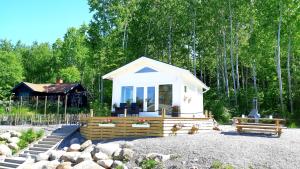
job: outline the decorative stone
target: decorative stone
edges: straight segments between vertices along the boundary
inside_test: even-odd
[[[49,163],[49,161],[43,160],[41,161],[39,161],[35,163],[31,166],[31,169],[46,169]]]
[[[80,144],[72,144],[67,151],[69,152],[78,151],[80,150]]]
[[[149,153],[148,155],[147,153],[147,158],[150,159],[154,160],[158,162],[162,162],[166,161],[170,159],[171,155],[165,155],[157,153]]]
[[[105,168],[111,168],[112,164],[113,164],[113,160],[100,160],[96,162],[101,166]]]
[[[71,162],[64,162],[60,164],[55,168],[58,169],[72,169]]]
[[[122,148],[128,148],[132,149],[134,146],[134,144],[130,142],[123,142],[125,143],[121,143],[120,146]]]
[[[36,161],[45,161],[49,160],[49,155],[46,153],[39,153],[36,158]]]
[[[112,168],[115,168],[119,166],[125,167],[124,166],[123,162],[118,160],[114,160],[112,166]]]
[[[50,150],[49,155],[49,160],[57,160],[65,153],[67,153],[65,151],[61,150]]]
[[[94,156],[94,160],[97,161],[101,160],[105,160],[109,159],[109,156],[107,154],[100,152],[96,153]]]
[[[80,152],[67,152],[63,154],[60,158],[60,159],[64,161],[68,161],[74,163],[76,162],[78,158],[81,154]]]
[[[133,150],[128,148],[123,148],[125,149],[122,149],[121,153],[123,157],[123,161],[128,161],[133,158],[134,152]]]
[[[79,163],[86,160],[93,160],[91,154],[87,152],[83,153],[81,153],[81,154],[78,158],[76,162],[77,163]]]
[[[11,137],[20,137],[21,135],[21,133],[16,131],[9,131],[11,135]]]
[[[120,149],[120,145],[115,143],[106,143],[102,144],[100,143],[94,148],[97,149],[95,148],[99,149],[99,152],[102,152],[108,155],[108,156],[112,156],[115,151],[119,149]]]
[[[8,146],[11,150],[12,149],[17,150],[19,148],[17,144],[15,143],[9,143]]]
[[[86,140],[85,142],[81,144],[80,149],[83,150],[90,146],[91,144],[92,146],[92,141],[90,140]]]
[[[20,139],[17,137],[10,137],[8,140],[9,143],[16,143],[17,144],[18,143]]]
[[[84,161],[74,166],[73,169],[106,169],[102,167],[93,161],[91,160],[87,160],[85,161]]]
[[[86,152],[91,153],[94,149],[95,146],[93,145],[91,145],[87,147],[81,152]]]
[[[56,169],[57,167],[60,163],[58,160],[52,160],[54,161],[50,161],[47,165],[47,169]]]
[[[0,144],[0,157],[2,155],[7,156],[11,156],[12,155],[12,151],[11,150],[8,146],[4,144]]]
[[[11,136],[12,135],[8,132],[4,133],[0,135],[0,140],[8,141],[8,140]]]

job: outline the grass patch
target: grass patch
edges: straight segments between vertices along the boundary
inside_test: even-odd
[[[44,131],[43,130],[35,131],[31,128],[27,130],[22,132],[21,137],[20,135],[20,140],[17,145],[18,145],[20,151],[21,150],[25,148],[29,146],[28,145],[35,141],[39,139],[44,135]]]
[[[159,162],[156,161],[151,159],[149,159],[141,161],[140,166],[142,169],[153,169],[159,166]]]
[[[212,164],[211,169],[234,169],[234,167],[232,165],[228,164],[223,164],[222,162],[218,161],[214,161]]]

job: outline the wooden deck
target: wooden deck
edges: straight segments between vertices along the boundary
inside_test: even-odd
[[[213,120],[209,118],[178,118],[146,117],[92,117],[88,117],[86,118],[81,118],[80,121],[81,124],[80,131],[83,136],[88,139],[95,140],[102,140],[118,138],[143,137],[160,137],[172,135],[178,135],[191,133],[193,126],[200,130],[205,129],[213,129]],[[144,122],[149,125],[134,125],[141,121],[146,121]],[[111,126],[101,125],[106,121],[111,121],[112,123],[107,124]],[[177,125],[178,129],[175,129]]]

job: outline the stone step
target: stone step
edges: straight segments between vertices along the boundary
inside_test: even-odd
[[[30,147],[29,150],[36,151],[48,151],[50,149],[48,148],[33,147]]]
[[[52,145],[52,146],[56,144],[57,144],[57,142],[49,141],[39,141],[38,144],[43,144]]]
[[[0,162],[0,167],[14,168],[20,167],[19,166],[19,164],[6,162]]]
[[[32,154],[26,155],[28,154],[19,154],[19,158],[20,157],[28,158],[29,156],[33,159],[37,159],[36,158],[37,155]]]
[[[50,138],[46,138],[42,139],[42,141],[46,141],[57,142],[61,141],[63,139]]]
[[[65,137],[54,135],[50,135],[46,137],[48,138],[52,138],[63,139]]]
[[[44,144],[34,144],[33,147],[46,148],[52,148],[53,146],[54,145]]]
[[[7,158],[3,161],[5,162],[12,163],[21,164],[25,162],[25,160],[26,159],[22,160],[15,158]]]
[[[8,167],[0,166],[0,169],[13,169],[15,168]]]
[[[40,153],[44,153],[46,151],[37,151],[28,150],[24,151],[24,154],[30,153],[28,154],[38,155]]]

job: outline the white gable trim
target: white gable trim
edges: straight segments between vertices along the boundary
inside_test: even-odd
[[[140,58],[133,61],[109,73],[102,76],[103,79],[107,79],[112,80],[116,77],[120,75],[125,72],[127,72],[133,69],[136,71],[142,69],[143,67],[147,67],[155,69],[153,70],[168,72],[175,72],[173,73],[187,80],[200,86],[206,90],[209,90],[209,86],[208,88],[202,81],[197,78],[189,71],[185,69],[180,68],[169,64],[158,61],[145,57],[140,57]]]

